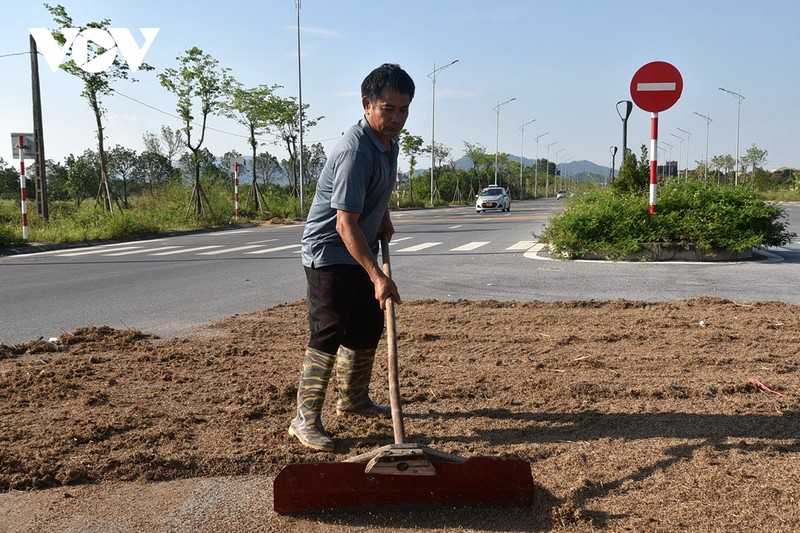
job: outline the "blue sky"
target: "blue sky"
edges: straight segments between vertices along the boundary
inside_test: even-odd
[[[311,105],[309,115],[326,117],[304,135],[308,143],[320,141],[329,153],[340,133],[361,117],[359,86],[366,73],[383,62],[400,63],[416,81],[417,91],[406,128],[430,143],[432,119],[432,84],[429,75],[434,67],[460,60],[436,76],[435,140],[450,148],[454,159],[464,154],[464,141],[483,145],[491,155],[495,150],[533,158],[537,150],[534,138],[540,135],[537,155],[558,161],[587,160],[610,166],[609,146],[622,144],[622,123],[616,111],[616,102],[630,98],[630,79],[641,66],[655,60],[671,62],[683,74],[683,96],[671,109],[660,113],[659,139],[674,146],[662,155],[685,164],[688,147],[691,167],[706,154],[706,121],[694,113],[710,116],[709,155],[735,154],[737,101],[718,87],[741,93],[740,154],[753,144],[768,151],[766,167],[800,166],[797,126],[800,122],[798,58],[800,54],[800,4],[794,0],[676,0],[657,2],[566,0],[545,2],[530,0],[406,0],[399,2],[348,0],[302,0],[301,27],[303,102]],[[224,3],[151,0],[61,1],[77,24],[109,18],[113,26],[131,29],[141,45],[140,26],[161,28],[145,59],[159,71],[177,64],[175,57],[195,45],[219,60],[243,85],[280,84],[282,97],[298,94],[295,0],[230,0]],[[29,56],[12,54],[28,51],[28,27],[53,27],[52,18],[39,2],[7,3],[3,10],[3,27],[0,36],[0,134],[0,157],[11,164],[11,131],[32,131]],[[95,147],[93,115],[82,96],[80,80],[60,71],[53,74],[40,57],[46,156],[55,160]],[[105,97],[107,147],[119,144],[141,151],[144,131],[158,132],[162,124],[177,128],[176,98],[160,86],[154,72],[140,72],[138,83],[117,82],[114,89],[147,105],[119,96]],[[212,117],[205,146],[218,155],[233,149],[247,153],[246,132],[231,120]],[[637,153],[650,139],[650,114],[635,107],[628,126],[628,146]],[[282,144],[267,144],[264,149],[282,159],[288,157]],[[516,97],[501,109],[498,131],[496,104]],[[686,136],[676,128],[690,131],[692,136],[684,143],[672,135]]]

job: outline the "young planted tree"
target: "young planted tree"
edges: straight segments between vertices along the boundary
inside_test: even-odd
[[[469,197],[473,198],[477,191],[481,189],[481,182],[479,172],[482,167],[485,163],[487,159],[486,148],[479,143],[473,144],[463,140],[465,148],[465,154],[472,162],[472,172],[470,175],[470,186]],[[477,188],[474,187],[473,182],[473,178],[477,178]]]
[[[129,206],[129,195],[130,181],[135,178],[139,158],[135,150],[129,149],[118,144],[108,153],[109,174],[118,177],[121,182],[121,189],[123,205],[127,209]]]
[[[152,132],[145,132],[143,136],[143,143],[145,147],[145,151],[154,152],[162,155],[172,162],[176,161],[182,154],[186,146],[181,130],[174,130],[168,126],[161,125],[161,137]]]
[[[756,170],[766,163],[768,154],[767,150],[758,148],[755,144],[753,144],[741,159],[742,164],[745,168],[749,166],[752,168],[751,183],[751,188],[755,188],[756,176]]]
[[[266,133],[276,113],[276,99],[273,95],[275,90],[282,86],[276,85],[270,86],[262,85],[249,89],[245,89],[239,83],[234,83],[224,107],[224,114],[247,128],[248,132],[248,144],[250,145],[253,161],[255,161],[257,156],[258,141],[257,136]],[[261,212],[262,208],[256,172],[256,165],[252,165],[252,179],[251,188],[256,210]]]
[[[276,130],[276,135],[285,143],[289,157],[288,163],[290,168],[288,173],[291,177],[292,183],[292,195],[299,198],[299,179],[306,179],[298,174],[298,157],[299,117],[297,100],[294,96],[284,99],[276,97],[272,101],[274,112],[271,127]],[[310,106],[304,103],[302,115],[304,131],[316,125],[323,116],[312,119],[306,118],[306,111]]]
[[[106,209],[113,212],[113,202],[108,180],[108,165],[106,153],[104,146],[104,136],[103,117],[105,110],[101,102],[101,97],[113,93],[111,83],[119,79],[137,81],[129,77],[130,69],[128,64],[115,57],[113,63],[105,70],[95,73],[86,71],[81,68],[72,56],[72,46],[65,61],[59,67],[68,73],[81,79],[84,85],[81,95],[86,98],[95,116],[100,178],[97,195],[97,202],[101,201]],[[51,6],[45,2],[45,7],[53,17],[58,28],[76,28],[75,24],[62,5]],[[92,60],[106,51],[94,42],[86,41],[87,60]],[[103,19],[98,22],[90,22],[83,26],[78,26],[81,30],[92,28],[107,30],[112,22],[108,19]],[[64,47],[66,40],[60,29],[56,29],[51,32],[55,40]],[[141,63],[138,69],[143,70],[153,70],[153,67],[145,63]]]
[[[411,135],[405,128],[401,132],[400,146],[402,152],[409,161],[409,184],[410,200],[413,204],[413,177],[417,161],[417,156],[422,153],[422,149],[423,141],[422,137]]]
[[[177,110],[183,125],[182,130],[186,137],[186,146],[191,152],[194,182],[191,201],[197,215],[203,214],[204,201],[208,203],[202,188],[201,181],[202,147],[209,115],[220,112],[231,85],[232,81],[228,73],[229,69],[220,67],[217,60],[197,47],[193,47],[177,58],[179,65],[178,69],[168,68],[162,73],[158,75],[161,85],[178,97]],[[196,124],[194,110],[196,108],[200,115],[199,134],[196,140],[192,137]]]

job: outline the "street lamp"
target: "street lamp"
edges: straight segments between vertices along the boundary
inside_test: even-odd
[[[609,148],[610,154],[612,155],[611,176],[611,180],[609,181],[613,182],[615,177],[615,157],[618,150],[618,146],[610,146]]]
[[[496,123],[496,140],[495,163],[495,170],[494,185],[498,185],[498,165],[499,143],[499,123],[500,109],[505,105],[517,99],[515,97],[501,103],[500,103],[498,99],[498,103],[495,108],[497,116]]]
[[[522,124],[519,128],[521,132],[521,140],[520,163],[520,185],[519,194],[521,200],[523,196],[523,162],[524,140],[524,130],[525,126],[532,123],[536,121],[536,118]]]
[[[431,180],[430,195],[431,207],[434,207],[434,181],[435,159],[435,141],[434,137],[435,125],[435,91],[436,77],[437,73],[459,61],[458,58],[450,63],[441,67],[437,68],[434,62],[434,69],[428,76],[432,81],[432,125],[431,148],[431,157],[430,182]]]
[[[739,151],[740,112],[741,102],[746,98],[739,93],[722,88],[718,89],[722,91],[732,95],[737,99],[737,125],[736,148],[736,156],[737,168],[735,176],[735,185],[739,186],[738,185],[738,180],[740,172]]]
[[[622,143],[623,153],[623,162],[626,155],[627,145],[627,122],[632,110],[633,106],[633,102],[626,100],[617,102],[616,107],[618,113],[623,123],[623,139]],[[624,108],[624,112],[620,110],[620,104],[625,104]]]
[[[704,176],[704,180],[707,180],[708,162],[708,154],[709,134],[710,124],[712,120],[709,116],[703,115],[697,112],[693,113],[697,115],[706,120],[707,126],[706,146],[705,161]]]
[[[545,198],[546,197],[548,197],[549,181],[549,153],[550,147],[558,143],[558,141],[555,141],[547,145],[546,172]]]
[[[682,149],[683,141],[684,141],[683,137],[676,135],[673,133],[669,134],[674,137],[679,139],[680,143],[679,148],[678,169],[677,173],[679,178],[680,177],[679,166],[682,154]]]
[[[685,176],[688,181],[688,177],[689,155],[689,142],[691,135],[692,134],[688,131],[680,128],[677,128],[678,130],[687,135],[687,144],[686,163],[686,167]]]
[[[662,140],[661,143],[669,148],[669,156],[665,159],[667,159],[667,164],[669,164],[671,159],[671,154],[673,147],[674,146]],[[667,169],[667,175],[671,176],[671,172]]]
[[[298,63],[298,101],[299,107],[298,111],[299,135],[299,166],[300,188],[300,215],[303,215],[305,203],[305,198],[303,170],[303,156],[304,152],[303,143],[303,111],[302,88],[301,63],[300,32],[300,18],[301,0],[295,0],[297,15],[297,41]]]
[[[535,169],[534,192],[534,199],[538,196],[538,161],[539,160],[538,156],[538,152],[539,138],[540,138],[548,134],[550,132],[546,132],[535,137],[536,145],[536,154]]]
[[[567,149],[562,148],[554,152],[554,159],[556,163],[555,167],[554,178],[554,194],[558,187],[558,171],[559,173],[558,163],[559,155]]]

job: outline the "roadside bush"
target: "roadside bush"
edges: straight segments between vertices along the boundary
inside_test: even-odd
[[[791,241],[796,234],[789,232],[783,208],[760,200],[754,192],[741,187],[719,187],[699,181],[674,181],[660,188],[656,213],[651,221],[648,214],[648,199],[642,195],[623,193],[609,189],[597,190],[571,200],[561,214],[552,217],[540,240],[548,243],[552,255],[568,258],[575,258],[591,255],[615,258],[642,251],[648,246],[654,244],[678,246],[706,252],[722,251],[741,252],[756,247],[780,246]]]

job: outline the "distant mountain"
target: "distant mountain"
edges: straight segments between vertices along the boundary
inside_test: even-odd
[[[577,176],[579,181],[587,180],[591,179],[589,175],[600,176],[608,176],[610,173],[610,167],[599,165],[587,160],[578,160],[556,165],[562,175],[573,175]],[[468,156],[463,156],[454,163],[457,169],[468,170],[472,168],[472,161]],[[522,157],[522,161],[525,166],[530,167],[534,166],[534,160]],[[509,154],[509,160],[519,162],[521,157]],[[427,172],[427,168],[416,172]]]

